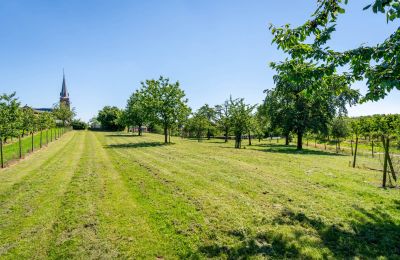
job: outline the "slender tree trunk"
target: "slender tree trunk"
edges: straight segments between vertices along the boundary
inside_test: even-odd
[[[351,140],[351,154],[353,157],[353,140]]]
[[[394,180],[397,181],[397,177],[394,169],[390,155],[390,140],[389,135],[386,139],[386,145],[384,145],[385,152],[385,156],[387,156],[387,162],[388,164]]]
[[[229,132],[227,127],[226,129],[225,127],[225,143],[228,142],[228,132]]]
[[[374,157],[374,141],[373,139],[371,143],[372,153],[372,157]]]
[[[164,126],[164,143],[168,143],[168,130],[167,126]]]
[[[168,142],[171,143],[171,131],[172,133],[171,127],[168,132],[169,132],[168,137],[169,141],[168,139]]]
[[[297,150],[302,150],[302,145],[303,133],[300,131],[298,131],[297,134]]]
[[[353,168],[355,168],[356,162],[357,153],[358,147],[358,137],[356,134],[356,139],[354,152],[353,165],[352,164]]]
[[[4,164],[3,151],[3,139],[4,138],[0,137],[0,160],[1,168],[4,168]]]
[[[207,139],[210,140],[210,138],[211,134],[210,129],[207,129]]]
[[[307,148],[309,144],[308,140],[309,142],[308,136],[306,139],[306,144]]]
[[[142,125],[139,125],[138,128],[138,135],[141,136],[142,134]]]
[[[324,149],[327,150],[327,141],[328,140],[324,139]]]
[[[40,130],[40,150],[42,147],[42,130]]]
[[[19,157],[21,160],[22,156],[22,146],[21,139],[21,135],[18,136],[19,141],[18,139],[19,145]]]
[[[317,139],[315,137],[315,141],[314,146],[316,149],[317,145]]]
[[[47,129],[46,132],[46,147],[48,144],[48,133],[49,129]]]
[[[286,134],[285,137],[285,145],[288,146],[289,144],[289,134]]]
[[[383,147],[384,145],[384,152],[385,150],[384,157],[384,161],[383,172],[382,187],[386,187],[387,171],[388,161],[387,159],[388,155],[388,151],[385,147],[386,145],[386,141],[384,136],[383,135],[381,136]]]
[[[50,132],[50,142],[54,141],[53,140],[53,130],[51,127]]]
[[[34,149],[34,134],[32,130],[31,135],[31,150],[33,153]]]
[[[248,138],[249,146],[253,145],[252,144],[251,139],[251,134],[250,130],[248,134]]]

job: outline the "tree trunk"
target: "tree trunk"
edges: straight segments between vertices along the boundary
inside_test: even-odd
[[[210,129],[207,129],[207,139],[210,140],[210,138],[211,134]]]
[[[46,133],[46,147],[48,144],[48,131],[49,131],[47,128]]]
[[[289,144],[289,134],[286,134],[285,137],[285,145],[288,146]]]
[[[42,147],[42,130],[40,130],[40,150]]]
[[[31,132],[31,150],[33,153],[34,149],[34,134],[35,133]]]
[[[314,146],[316,149],[317,145],[317,139],[315,137],[315,141]]]
[[[388,161],[387,159],[388,155],[388,151],[385,147],[384,152],[385,150],[384,157],[384,161],[383,172],[382,187],[386,187],[387,170]],[[385,137],[383,135],[381,136],[383,147],[387,146],[386,145]]]
[[[168,130],[167,126],[164,126],[164,143],[168,143]]]
[[[50,130],[50,142],[54,141],[53,140],[53,133],[52,129],[53,131],[52,127]]]
[[[385,157],[387,153],[387,161],[392,174],[393,179],[396,181],[397,181],[397,177],[394,169],[390,155],[390,140],[389,135],[386,139],[386,145],[384,145],[385,153]]]
[[[373,139],[371,143],[372,153],[372,157],[374,157],[374,143]]]
[[[142,134],[142,125],[139,125],[138,128],[138,135],[141,136]]]
[[[172,130],[170,128],[168,132],[169,133],[168,136],[169,139],[168,142],[171,143],[171,134]]]
[[[353,157],[353,140],[351,140],[351,154]]]
[[[357,153],[358,145],[358,136],[356,136],[356,139],[354,152],[353,165],[352,164],[353,168],[355,168],[356,162]]]
[[[18,138],[19,140],[18,139],[19,145],[19,157],[21,160],[22,156],[22,145],[21,140],[21,136],[20,134]]]
[[[300,131],[298,131],[297,134],[297,150],[302,150],[302,143],[303,133]]]
[[[3,151],[3,141],[1,137],[0,138],[0,160],[1,168],[4,168],[4,164]]]
[[[228,142],[228,132],[229,132],[227,128],[225,128],[225,143]]]
[[[251,146],[252,145],[251,140],[251,134],[250,130],[248,134],[248,138],[249,146]]]

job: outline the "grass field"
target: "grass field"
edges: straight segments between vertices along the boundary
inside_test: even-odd
[[[19,147],[18,138],[8,139],[8,143],[4,144],[3,151],[4,158],[4,162],[6,165],[14,162],[14,161],[19,159]],[[23,158],[32,151],[32,142],[31,135],[25,135],[21,140],[21,152]],[[42,133],[42,147],[46,145],[49,142],[54,141],[58,134],[60,130],[58,129],[53,129],[49,130],[44,130]],[[40,132],[35,132],[33,140],[34,151],[40,149]]]
[[[399,189],[380,189],[381,172],[347,167],[351,157],[311,149],[298,153],[295,148],[267,142],[257,143],[240,150],[234,149],[232,141],[226,145],[220,140],[202,141],[172,138],[173,144],[163,145],[163,136],[147,134],[141,137],[115,133],[72,131],[64,135],[61,139],[17,164],[0,171],[0,258],[137,258],[162,259],[189,258],[311,258],[375,258],[381,256],[392,258],[400,258],[400,208]]]

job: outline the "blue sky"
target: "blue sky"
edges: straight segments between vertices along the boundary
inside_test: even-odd
[[[162,75],[179,80],[189,99],[189,104],[194,110],[205,103],[213,105],[221,103],[231,95],[235,97],[244,97],[248,103],[259,103],[264,99],[263,90],[273,87],[273,72],[268,66],[269,61],[280,61],[285,57],[271,42],[271,36],[268,30],[269,23],[280,25],[287,23],[298,25],[304,22],[315,8],[315,1],[302,0],[260,1],[251,0],[153,1],[98,1],[62,0],[34,1],[2,0],[0,6],[0,93],[16,91],[21,103],[37,107],[47,107],[58,101],[64,67],[72,104],[76,109],[78,117],[87,120],[94,116],[105,105],[114,105],[123,108],[129,96],[139,85],[140,81]],[[387,24],[384,15],[375,15],[361,9],[371,1],[351,0],[345,15],[340,18],[331,45],[341,50],[357,47],[362,43],[375,44],[387,37],[395,28],[394,24]],[[400,93],[396,90],[382,101],[360,105],[349,109],[349,115],[383,113],[400,113]],[[353,85],[364,93],[365,85],[360,82]]]

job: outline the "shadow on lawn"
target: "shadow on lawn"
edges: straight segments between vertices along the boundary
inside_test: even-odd
[[[322,252],[322,258],[328,258],[330,257],[344,259],[351,258],[377,258],[381,256],[389,258],[400,258],[400,225],[391,216],[377,208],[370,211],[359,208],[355,208],[354,217],[349,222],[350,229],[346,229],[338,225],[325,223],[319,218],[311,218],[302,213],[296,213],[287,209],[282,211],[281,215],[274,220],[273,224],[279,226],[294,227],[290,234],[280,233],[276,231],[260,233],[249,237],[244,234],[237,236],[238,232],[233,231],[229,233],[241,241],[239,245],[234,247],[216,244],[200,247],[199,252],[209,257],[219,257],[224,256],[230,259],[246,259],[253,256],[259,256],[277,258],[309,258],[310,256],[302,252],[302,247],[313,248]],[[318,239],[310,239],[310,234]]]
[[[136,134],[108,134],[104,136],[109,137],[142,137]]]
[[[107,145],[104,147],[109,148],[137,148],[154,147],[171,145],[172,144],[166,144],[162,142],[139,142],[137,143],[129,143],[113,144]]]
[[[257,150],[265,152],[275,153],[292,154],[313,155],[319,155],[338,156],[344,156],[343,154],[339,154],[332,152],[315,149],[309,149],[305,147],[304,146],[302,150],[297,150],[296,146],[292,145],[288,145],[288,146],[280,144],[255,144],[252,146],[257,147],[261,147],[266,149],[259,150],[261,149],[254,149],[253,147],[253,150]],[[251,146],[246,146],[247,149],[252,149]]]

